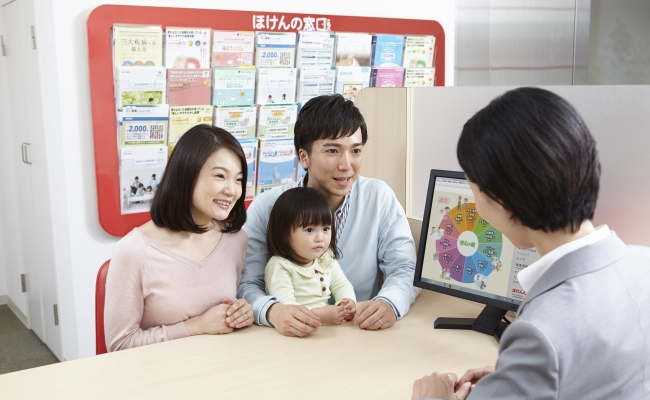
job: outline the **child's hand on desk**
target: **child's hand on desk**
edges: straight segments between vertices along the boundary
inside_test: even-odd
[[[344,320],[348,321],[352,320],[355,314],[356,310],[356,305],[354,301],[350,299],[346,298],[340,302],[341,307],[342,305],[345,310]]]
[[[327,305],[327,306],[312,310],[320,319],[322,323],[339,325],[343,323],[345,319],[346,310],[342,305],[338,306],[332,305]]]

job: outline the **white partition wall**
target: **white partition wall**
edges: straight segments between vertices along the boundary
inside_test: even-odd
[[[594,221],[596,225],[607,224],[628,244],[650,245],[650,176],[650,85],[633,86],[554,86],[544,87],[567,99],[581,114],[597,142],[602,168],[600,193]],[[405,124],[407,128],[406,137],[407,151],[382,161],[399,165],[406,162],[406,172],[403,178],[407,183],[403,205],[409,218],[422,220],[430,169],[460,170],[456,155],[456,144],[464,123],[477,111],[511,87],[440,87],[406,89],[407,114]],[[375,97],[372,104],[391,104],[391,101],[377,102],[376,97],[393,97],[401,94],[389,89],[368,89],[361,92],[356,101],[368,123],[370,140],[374,141],[373,146],[381,146],[383,137],[396,135],[394,128],[388,132],[382,129],[383,124],[374,122],[376,115],[384,115],[391,110],[368,109],[368,97]],[[364,166],[361,174],[384,179],[382,172],[372,169],[370,164]]]

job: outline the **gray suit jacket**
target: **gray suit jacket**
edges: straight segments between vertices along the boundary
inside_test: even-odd
[[[626,245],[612,232],[606,239],[567,254],[551,266],[532,287],[519,309],[518,319],[507,328],[502,338],[495,372],[480,380],[468,398],[472,400],[487,399],[584,399],[595,400],[650,399],[650,248]]]

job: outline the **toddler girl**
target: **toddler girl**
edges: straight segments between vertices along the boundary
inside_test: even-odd
[[[356,310],[356,297],[352,286],[343,273],[337,260],[340,256],[336,244],[336,237],[333,212],[327,200],[315,189],[302,187],[286,190],[279,196],[271,212],[267,229],[267,245],[269,253],[273,255],[267,264],[265,272],[266,291],[269,295],[276,296],[282,304],[303,305],[310,309],[320,318],[321,322],[329,324],[340,324],[345,320],[351,320]],[[327,304],[332,294],[336,305]]]

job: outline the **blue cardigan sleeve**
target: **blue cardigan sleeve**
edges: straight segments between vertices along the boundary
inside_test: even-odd
[[[395,311],[398,319],[402,318],[408,311],[415,299],[422,290],[413,286],[416,260],[416,254],[415,245],[405,213],[391,189],[382,181],[381,188],[378,198],[381,208],[381,212],[379,224],[377,258],[380,270],[385,274],[386,278],[379,292],[375,298],[383,298],[389,300]]]
[[[266,245],[266,230],[271,209],[277,197],[272,195],[270,191],[267,196],[260,195],[252,202],[247,211],[247,220],[244,228],[249,238],[246,254],[246,266],[242,275],[242,279],[237,291],[238,298],[244,298],[252,307],[256,324],[270,326],[266,318],[266,312],[271,305],[278,301],[276,297],[268,296],[265,291],[265,266],[270,258]]]

